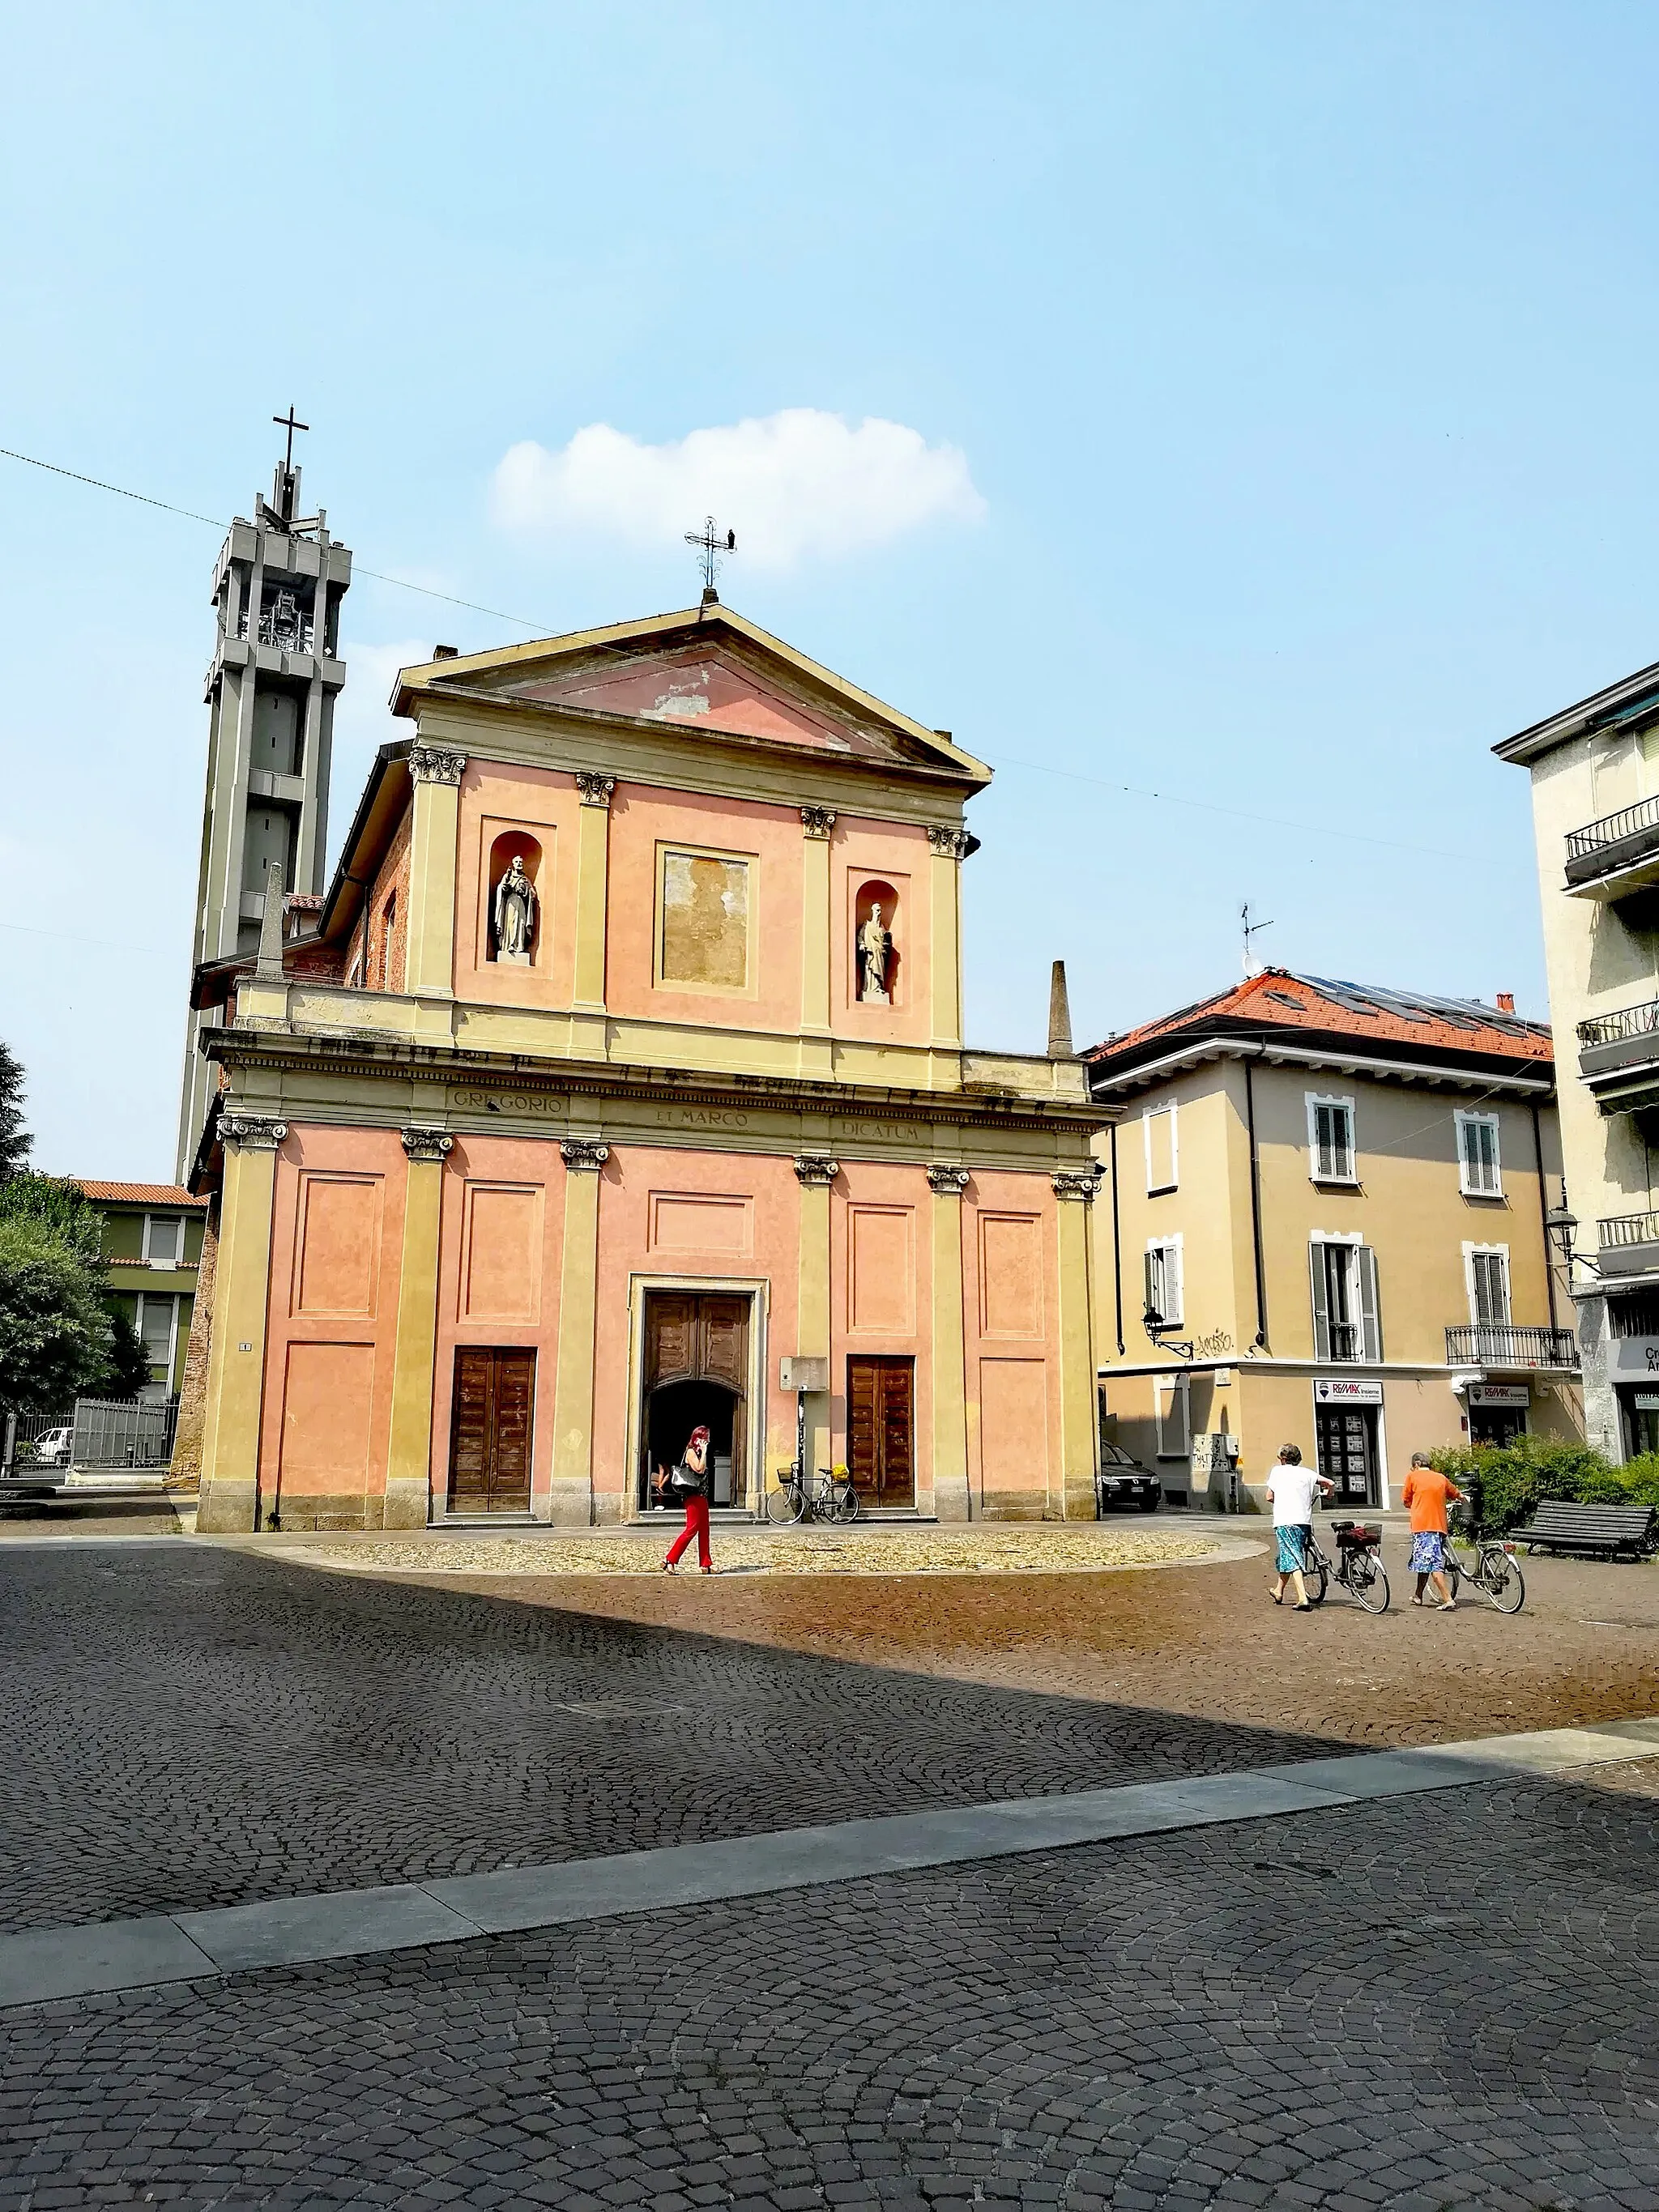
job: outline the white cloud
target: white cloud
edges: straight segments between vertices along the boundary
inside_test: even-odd
[[[670,545],[708,513],[737,531],[738,555],[758,568],[787,569],[805,557],[843,556],[936,520],[976,521],[986,511],[961,449],[947,444],[929,446],[920,431],[872,416],[855,425],[823,410],[797,408],[726,426],[695,430],[681,440],[652,446],[600,422],[585,427],[556,453],[532,441],[511,447],[495,471],[492,503],[498,521],[525,531],[578,526],[639,545]]]

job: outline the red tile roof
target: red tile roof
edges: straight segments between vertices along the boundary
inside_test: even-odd
[[[97,1181],[72,1176],[65,1179],[73,1182],[90,1199],[104,1202],[139,1204],[205,1212],[207,1200],[193,1196],[182,1186]]]
[[[1101,1042],[1084,1054],[1085,1060],[1117,1063],[1140,1057],[1145,1047],[1159,1037],[1189,1037],[1212,1031],[1234,1036],[1279,1030],[1316,1032],[1322,1038],[1348,1037],[1395,1047],[1408,1046],[1423,1057],[1475,1054],[1553,1065],[1553,1041],[1549,1027],[1474,1000],[1442,999],[1267,969],[1216,995]]]

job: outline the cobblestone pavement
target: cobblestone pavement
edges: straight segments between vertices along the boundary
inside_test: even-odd
[[[1621,1771],[1616,1788],[1527,1781],[847,1886],[802,1894],[13,2013],[0,2077],[0,2206],[306,2207],[355,2204],[653,2208],[1029,2206],[1075,2212],[1241,2204],[1430,2212],[1455,2204],[1607,2209],[1659,2206],[1659,2069],[1652,2025],[1659,1957],[1659,1762]]]
[[[890,1812],[1247,1767],[1318,1753],[1318,1735],[1289,1725],[1244,1728],[1104,1700],[987,1686],[690,1632],[711,1584],[672,1585],[686,1606],[679,1625],[648,1625],[382,1580],[346,1578],[212,1546],[61,1544],[0,1555],[5,1674],[0,1720],[0,1927],[40,1927],[575,1857]],[[1117,1574],[1069,1577],[1073,1583],[1143,1580]],[[911,1592],[915,1581],[857,1586]]]

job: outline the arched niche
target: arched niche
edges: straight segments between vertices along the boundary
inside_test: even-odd
[[[903,957],[902,946],[902,922],[898,894],[890,881],[872,878],[859,884],[854,902],[854,936],[851,968],[854,1000],[864,1004],[893,1006],[900,1003]],[[880,927],[887,939],[884,964],[878,994],[872,994],[866,935],[879,908]]]
[[[508,830],[495,837],[489,850],[485,917],[486,959],[493,963],[526,967],[534,964],[539,957],[546,921],[543,883],[543,849],[538,841],[526,830]],[[503,949],[501,937],[509,920],[501,896],[501,885],[517,860],[533,893],[529,921],[522,950]]]

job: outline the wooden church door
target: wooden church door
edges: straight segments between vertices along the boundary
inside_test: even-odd
[[[913,1508],[915,1501],[913,1446],[913,1359],[854,1355],[848,1362],[848,1424],[850,1476],[862,1505],[887,1508]]]
[[[448,1492],[449,1510],[460,1513],[528,1513],[530,1506],[535,1360],[533,1349],[460,1347],[456,1352]]]

